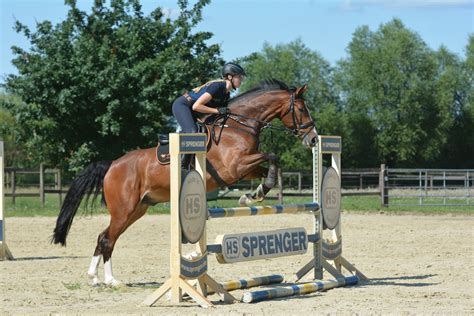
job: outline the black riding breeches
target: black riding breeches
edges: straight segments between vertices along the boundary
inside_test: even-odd
[[[181,133],[197,133],[196,118],[193,113],[190,104],[183,96],[179,96],[174,102],[172,106],[172,112],[181,128]]]

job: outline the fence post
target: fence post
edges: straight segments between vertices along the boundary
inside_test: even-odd
[[[301,193],[302,189],[302,177],[301,172],[298,172],[298,192]]]
[[[44,165],[42,162],[40,165],[40,195],[41,207],[44,208],[45,202],[45,196],[44,189],[45,191],[44,182]]]
[[[466,179],[465,184],[467,200],[467,205],[470,205],[470,178],[469,171],[466,171]]]
[[[281,168],[279,168],[277,169],[278,187],[279,187],[278,198],[280,204],[283,204],[283,186],[282,173]]]
[[[59,191],[59,197],[60,207],[62,204],[62,189],[61,174],[61,170],[59,169],[57,169],[57,188]]]
[[[379,178],[379,186],[381,197],[381,206],[386,207],[388,207],[389,203],[389,199],[388,192],[389,194],[388,181],[388,173],[385,167],[385,164],[381,164]]]
[[[12,199],[12,204],[15,205],[15,201],[16,183],[16,171],[14,170],[12,171],[11,172],[11,181]]]

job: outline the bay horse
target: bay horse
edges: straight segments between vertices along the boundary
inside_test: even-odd
[[[208,164],[206,179],[207,191],[211,191],[223,185],[230,185],[242,179],[266,178],[254,193],[243,195],[239,203],[248,205],[264,199],[265,194],[275,185],[277,156],[273,154],[259,152],[259,136],[262,129],[271,127],[270,122],[276,118],[280,119],[286,129],[300,138],[305,146],[312,147],[317,144],[317,134],[314,122],[302,97],[308,85],[291,89],[282,82],[274,79],[262,82],[259,86],[230,100],[229,107],[231,114],[218,119],[213,127],[208,127],[208,135],[213,135],[209,143],[207,156]],[[170,201],[170,166],[161,164],[157,161],[155,148],[132,150],[116,160],[95,162],[86,167],[73,181],[61,208],[52,239],[52,243],[66,245],[66,238],[75,215],[83,198],[86,197],[86,206],[92,194],[94,202],[102,189],[102,200],[106,205],[110,214],[110,225],[99,234],[94,254],[88,272],[94,285],[99,283],[98,268],[102,257],[104,262],[104,284],[116,287],[122,283],[113,277],[111,257],[116,241],[127,228],[144,215],[150,205]],[[269,163],[268,169],[260,165],[265,162]]]

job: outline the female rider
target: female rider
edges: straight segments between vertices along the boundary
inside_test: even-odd
[[[186,93],[175,100],[172,106],[172,112],[181,128],[181,133],[197,133],[196,120],[200,114],[216,114],[225,115],[230,113],[227,105],[231,90],[239,88],[245,75],[244,69],[236,63],[227,63],[223,66],[222,73],[222,79],[214,80],[208,82]],[[182,168],[187,169],[192,155],[183,155],[182,164]]]

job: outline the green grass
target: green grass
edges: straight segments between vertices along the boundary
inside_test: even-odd
[[[449,213],[464,214],[474,214],[474,206],[391,206],[387,208],[381,207],[379,196],[345,196],[342,200],[342,207],[344,211],[365,212],[382,212],[386,213],[393,212],[405,212],[435,214]],[[16,204],[13,206],[11,197],[5,197],[5,214],[10,217],[57,216],[60,209],[59,202],[59,198],[57,194],[47,194],[45,200],[45,208],[41,207],[39,197],[20,197],[16,198]],[[209,201],[207,205],[211,208],[216,207],[233,207],[237,206],[237,198],[234,200],[227,200]],[[165,203],[149,208],[148,214],[169,214],[169,204]],[[85,210],[81,207],[77,214],[108,214],[108,211],[102,207],[96,207],[92,210]],[[310,202],[309,198],[307,199],[299,197],[288,197],[284,199],[284,203],[288,204]],[[278,200],[268,200],[264,202],[267,205],[273,205],[278,204]],[[406,203],[407,201],[396,200],[397,203]]]
[[[71,291],[73,290],[77,290],[81,289],[81,283],[77,282],[62,282],[63,286],[67,289]]]

